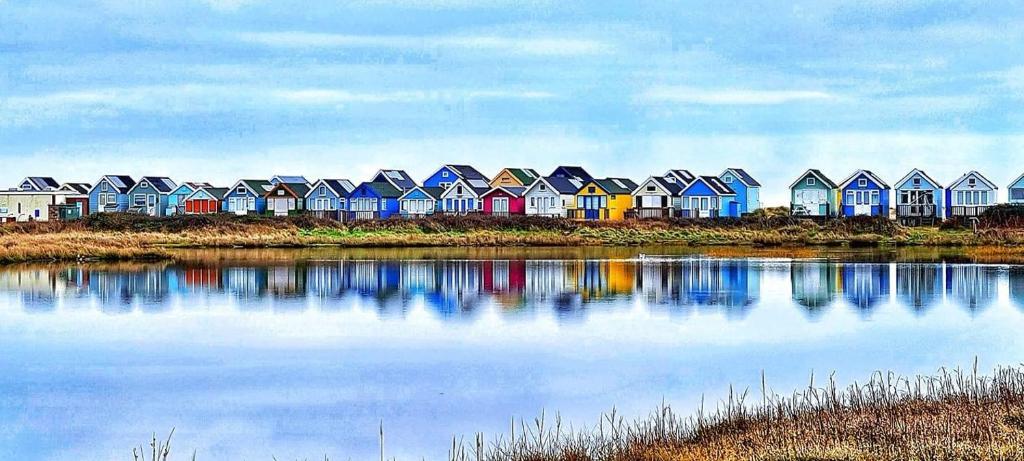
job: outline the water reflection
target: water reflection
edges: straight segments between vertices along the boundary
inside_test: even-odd
[[[563,319],[581,318],[590,309],[605,306],[624,309],[638,302],[650,309],[663,309],[678,315],[710,310],[740,320],[759,304],[765,279],[775,288],[790,289],[789,298],[810,318],[818,318],[840,299],[868,319],[879,306],[889,303],[895,282],[895,300],[920,316],[945,298],[976,314],[995,301],[1000,281],[1005,273],[1011,299],[1024,308],[1024,270],[1008,266],[932,263],[853,263],[824,260],[769,260],[681,257],[658,260],[617,259],[569,260],[511,259],[463,260],[325,260],[273,261],[265,266],[253,263],[201,264],[86,265],[58,267],[10,267],[0,272],[0,291],[17,295],[26,311],[46,313],[64,306],[71,308],[94,307],[110,314],[164,312],[176,305],[188,307],[223,301],[242,310],[300,311],[313,308],[326,311],[350,309],[357,304],[371,307],[384,316],[403,316],[420,304],[440,319],[471,319],[483,306],[493,306],[507,315],[539,309],[550,309]],[[788,274],[789,287],[779,283]]]

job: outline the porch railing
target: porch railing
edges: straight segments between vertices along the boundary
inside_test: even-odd
[[[375,220],[380,219],[380,211],[348,211],[345,216],[346,220],[350,221],[359,220]]]
[[[489,213],[490,216],[499,217],[508,217],[512,214],[508,211],[493,211]]]
[[[582,220],[608,220],[610,215],[609,210],[607,209],[581,209],[577,208],[575,209],[570,209],[566,210],[566,215],[569,219]]]
[[[951,206],[951,217],[955,218],[959,218],[980,217],[983,212],[993,205],[976,205],[972,206]]]
[[[307,210],[308,214],[317,218],[322,219],[332,220],[339,221],[345,221],[347,216],[348,212],[341,210]]]
[[[625,213],[626,219],[661,219],[678,217],[679,213],[676,209],[667,207],[663,208],[648,208],[643,207],[628,209]]]
[[[684,218],[718,218],[720,215],[720,209],[699,210],[701,209],[681,209],[679,217]],[[708,215],[706,216],[702,216],[702,213]]]
[[[831,216],[832,211],[829,203],[812,205],[809,207],[803,204],[791,203],[790,208],[792,216],[801,217],[801,216],[810,217],[823,217]],[[821,205],[825,205],[825,211],[824,215],[820,215],[821,208],[820,210]]]
[[[926,217],[933,217],[937,216],[937,205],[905,205],[897,205],[897,217],[903,218]]]

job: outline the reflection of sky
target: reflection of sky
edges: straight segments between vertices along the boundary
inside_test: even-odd
[[[383,308],[378,298],[349,293],[339,298],[266,296],[257,310],[233,294],[170,291],[155,308],[146,308],[165,285],[141,274],[128,282],[155,290],[143,296],[114,286],[114,312],[104,306],[109,301],[68,288],[60,296],[45,288],[54,284],[45,273],[22,277],[22,290],[4,284],[0,303],[0,447],[1,459],[118,459],[152,432],[177,427],[176,445],[182,452],[197,448],[201,459],[253,459],[318,457],[366,459],[375,454],[377,425],[384,420],[389,457],[442,459],[452,434],[503,433],[510,417],[535,417],[543,408],[579,425],[596,422],[599,413],[614,406],[626,415],[642,416],[665,398],[684,414],[698,406],[701,395],[724,396],[729,384],[756,389],[762,369],[771,388],[785,393],[805,385],[812,370],[821,380],[834,370],[840,383],[863,379],[878,368],[907,373],[930,373],[940,366],[968,365],[977,354],[983,367],[1020,362],[1019,332],[1024,320],[1014,301],[1024,295],[1021,271],[992,266],[940,277],[936,285],[913,287],[935,301],[923,313],[901,300],[908,294],[898,282],[906,266],[887,265],[888,271],[853,269],[854,280],[847,280],[843,270],[825,271],[823,285],[836,292],[823,314],[811,316],[795,300],[795,272],[787,264],[755,262],[715,279],[644,266],[645,282],[662,284],[660,277],[682,277],[665,283],[666,291],[633,285],[635,290],[588,304],[567,321],[557,296],[527,297],[530,308],[509,313],[499,296],[478,298],[472,313],[438,312],[429,299],[430,271],[415,272],[419,285]],[[700,297],[725,280],[743,280],[756,289],[741,316],[733,315],[731,295],[717,296],[723,308],[697,305],[682,310],[668,307],[661,300],[677,297]],[[587,267],[573,267],[566,284],[587,292],[597,283],[615,290],[619,281],[591,280]],[[289,293],[298,278],[283,268],[267,287],[255,282],[256,291]],[[391,287],[387,264],[363,267],[382,276],[380,287]],[[871,315],[865,316],[858,299],[872,299]],[[987,296],[986,309],[972,310],[969,304]],[[467,297],[466,284],[442,281]],[[973,296],[962,283],[984,283]],[[466,265],[453,264],[454,275],[471,272]],[[940,265],[921,265],[923,271],[949,269]],[[402,315],[388,315],[394,301]],[[103,277],[93,272],[89,284]]]

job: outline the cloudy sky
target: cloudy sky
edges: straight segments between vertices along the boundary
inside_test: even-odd
[[[364,180],[378,167],[404,168],[421,180],[440,163],[471,163],[489,175],[506,166],[532,166],[545,173],[558,164],[583,164],[595,175],[642,178],[676,167],[714,175],[727,166],[744,167],[764,183],[767,204],[787,203],[786,186],[804,169],[817,166],[838,180],[857,168],[871,168],[893,183],[915,166],[948,183],[968,169],[979,169],[1002,187],[1024,171],[1024,3],[1014,1],[820,0],[797,2],[502,0],[378,0],[277,2],[256,0],[97,1],[43,2],[0,0],[0,185],[11,185],[25,175],[51,175],[62,181],[93,181],[103,173],[160,175],[227,184],[240,177],[265,177],[276,173]]]

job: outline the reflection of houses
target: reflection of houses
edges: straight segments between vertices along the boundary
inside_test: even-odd
[[[1018,267],[1014,267],[1008,272],[1009,284],[1009,294],[1011,301],[1021,308],[1024,308],[1024,270]]]
[[[6,272],[0,272],[0,291],[15,293],[19,295],[24,309],[31,311],[50,311],[56,309],[57,299],[63,284],[54,273],[45,269],[36,269],[34,270],[21,270]]]
[[[576,295],[573,288],[574,284],[568,284],[566,279],[567,267],[570,262],[558,260],[551,261],[541,260],[530,260],[525,262],[525,283],[523,289],[524,298],[532,302],[541,302],[553,299],[563,303],[570,302],[565,298],[575,298]]]
[[[938,302],[942,295],[942,267],[937,264],[899,264],[896,268],[896,274],[897,296],[901,303],[918,311],[923,311]]]
[[[149,268],[139,271],[128,272],[125,277],[126,281],[125,288],[129,297],[140,300],[143,305],[143,310],[164,310],[169,291],[168,277],[168,272],[162,267],[155,268]]]
[[[113,313],[130,312],[133,296],[129,288],[128,277],[126,273],[111,271],[95,271],[89,280],[90,292],[95,295],[103,312]]]
[[[566,277],[571,281],[575,291],[581,295],[584,302],[616,297],[622,295],[631,295],[634,286],[635,272],[632,264],[622,261],[598,260],[590,260],[586,261],[572,261],[566,267]]]
[[[525,299],[522,295],[526,285],[526,262],[522,260],[489,260],[482,262],[482,287],[483,291],[494,295],[498,304],[507,308],[522,306]]]
[[[267,290],[275,299],[289,299],[298,298],[304,296],[306,292],[306,268],[302,265],[291,265],[287,266],[278,266],[272,267],[267,270]]]
[[[400,288],[401,270],[400,263],[391,261],[352,261],[347,263],[348,281],[349,286],[362,297],[373,299],[381,303],[398,293]]]
[[[307,269],[307,292],[309,296],[315,297],[321,299],[337,299],[343,297],[346,291],[345,274],[346,264],[343,260],[334,262],[310,264]]]
[[[859,309],[866,312],[873,310],[878,304],[888,298],[891,292],[890,279],[890,269],[889,264],[869,264],[855,263],[853,264],[843,264],[841,272],[842,292],[847,301]]]
[[[946,289],[949,296],[956,299],[960,304],[973,312],[986,307],[994,300],[997,292],[997,271],[992,267],[964,264],[947,265],[946,274]]]
[[[828,306],[834,302],[836,295],[839,291],[838,268],[836,264],[827,262],[794,262],[791,267],[791,280],[793,300],[809,312],[814,313]]]
[[[439,263],[437,278],[437,291],[427,298],[428,304],[445,317],[464,311],[472,311],[481,300],[481,290],[482,270],[480,261],[444,261]]]
[[[193,294],[202,293],[214,293],[223,290],[222,270],[218,267],[206,266],[191,266],[189,267],[170,267],[166,268],[168,275],[167,277],[170,291],[177,293]]]
[[[230,267],[223,270],[223,284],[226,291],[232,294],[235,298],[244,303],[248,301],[257,301],[262,299],[266,296],[268,279],[267,269],[262,267]]]
[[[678,290],[679,302],[684,305],[709,306],[726,306],[730,313],[742,314],[744,310],[760,297],[760,274],[756,271],[752,274],[749,260],[738,260],[695,259],[681,262],[678,266]],[[734,313],[732,308],[737,308]]]

